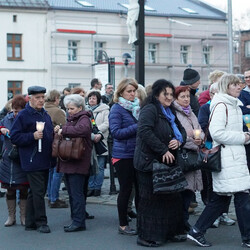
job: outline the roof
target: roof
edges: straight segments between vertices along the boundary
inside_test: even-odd
[[[157,16],[176,17],[200,18],[211,19],[217,19],[226,20],[226,13],[199,0],[147,0],[145,5],[153,9],[151,10],[145,10],[145,15]],[[127,8],[122,5],[124,4],[129,4],[129,0],[87,0],[81,2],[87,2],[85,6],[79,3],[82,1],[72,0],[48,0],[50,8],[54,9],[69,10],[84,11],[99,12],[122,13],[127,13]],[[190,10],[185,10],[186,7]],[[190,11],[194,13],[187,12]],[[89,2],[89,6],[87,6]]]
[[[49,5],[47,1],[45,0],[0,0],[0,7],[13,8],[29,8],[44,9],[48,9],[49,7]]]

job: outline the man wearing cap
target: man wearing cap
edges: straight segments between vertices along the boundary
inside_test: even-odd
[[[19,112],[19,113],[15,120],[10,134],[12,143],[18,146],[20,158],[21,166],[24,171],[26,171],[30,189],[27,200],[26,215],[25,230],[29,231],[32,230],[36,230],[41,233],[50,233],[50,229],[47,224],[47,219],[44,199],[47,187],[49,170],[52,158],[51,158],[53,134],[53,127],[50,116],[46,112],[43,107],[45,100],[46,89],[44,87],[36,86],[28,87],[29,102],[23,110]],[[45,122],[43,131],[37,131],[36,126],[36,121]],[[42,142],[41,153],[38,149],[38,140],[41,139]]]
[[[200,106],[198,100],[198,99],[196,96],[196,91],[200,83],[200,77],[199,73],[195,70],[190,68],[186,69],[185,68],[183,79],[180,84],[182,86],[189,86],[190,88],[190,105],[192,110],[197,117],[198,117],[198,114]]]

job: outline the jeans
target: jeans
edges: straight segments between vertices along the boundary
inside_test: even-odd
[[[56,168],[56,167],[49,169],[49,177],[47,190],[48,196],[48,200],[49,198],[50,202],[55,202],[59,197],[59,191],[63,175],[63,173],[57,173]]]
[[[98,162],[99,171],[97,175],[94,175],[90,176],[89,181],[89,185],[88,183],[89,189],[89,190],[93,190],[93,189],[97,190],[101,190],[102,185],[104,180],[104,170],[107,160],[107,156],[97,156]]]
[[[88,177],[82,174],[65,174],[65,176],[66,184],[69,196],[70,207],[71,211],[72,224],[78,227],[84,227],[85,229],[85,210],[86,206],[85,197],[84,192],[85,194],[85,181],[86,183]]]
[[[189,190],[183,190],[185,191],[181,192],[183,203],[183,214],[184,222],[185,226],[188,226],[189,214],[188,210],[193,197],[193,191]]]
[[[205,233],[206,231],[223,212],[228,207],[228,202],[231,198],[231,196],[223,196],[213,193],[210,201],[205,208],[199,218],[194,227],[198,231]],[[241,233],[242,241],[250,240],[250,198],[249,193],[242,192],[234,193],[234,202],[238,224]]]

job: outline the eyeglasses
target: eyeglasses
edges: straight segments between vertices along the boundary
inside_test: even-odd
[[[245,76],[244,79],[250,79],[250,76]]]

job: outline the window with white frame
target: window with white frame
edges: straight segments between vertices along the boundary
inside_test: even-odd
[[[77,61],[77,53],[78,47],[77,49],[78,45],[78,41],[69,40],[68,43],[68,60],[69,62],[73,62]]]
[[[202,85],[202,91],[208,90],[209,89],[209,85]]]
[[[157,50],[158,44],[154,43],[149,43],[148,48],[148,57],[149,63],[157,63]]]
[[[76,87],[80,87],[81,84],[79,83],[68,83],[68,87],[71,89],[75,88]]]
[[[245,57],[250,57],[250,41],[245,41]]]
[[[100,52],[103,50],[104,50],[105,44],[105,42],[95,42],[94,45],[94,59],[96,62],[101,61],[105,61],[105,59],[103,53]]]
[[[181,45],[180,48],[180,62],[183,64],[188,64],[188,58],[189,46],[185,45]]]
[[[203,46],[203,64],[209,65],[210,63],[211,65],[211,59],[212,47],[210,46]]]

